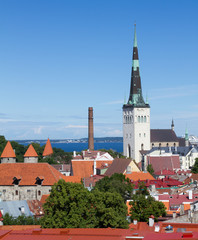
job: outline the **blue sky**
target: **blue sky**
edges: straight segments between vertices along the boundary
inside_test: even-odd
[[[52,139],[75,138],[87,137],[87,125],[88,107],[94,107],[94,128],[96,137],[115,136],[122,136],[122,104],[129,95],[134,27],[134,21],[137,25],[137,35],[140,63],[140,71],[144,98],[147,94],[151,109],[151,128],[170,128],[172,117],[175,122],[175,132],[180,136],[184,134],[186,125],[190,134],[198,135],[198,63],[197,58],[198,44],[198,1],[169,0],[165,1],[141,0],[137,1],[129,0],[59,0],[55,1],[47,0],[7,0],[0,2],[0,87],[1,91],[0,112],[0,134],[9,139],[44,139],[48,137]]]

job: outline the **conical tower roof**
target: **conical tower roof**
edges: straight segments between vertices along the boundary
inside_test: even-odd
[[[16,158],[15,152],[14,151],[11,145],[10,141],[8,141],[1,155],[1,158]]]
[[[48,156],[54,153],[53,152],[53,151],[49,138],[48,139],[45,146],[43,153],[43,156]]]
[[[33,144],[30,144],[25,154],[24,153],[24,157],[38,157],[38,155],[35,150],[33,146],[31,145]]]

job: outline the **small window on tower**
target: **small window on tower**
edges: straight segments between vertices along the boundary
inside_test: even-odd
[[[143,123],[143,116],[141,116],[141,123]]]
[[[139,133],[139,137],[141,137],[141,133]]]
[[[144,122],[146,122],[146,116],[144,116]]]
[[[138,123],[140,123],[140,116],[138,116]]]

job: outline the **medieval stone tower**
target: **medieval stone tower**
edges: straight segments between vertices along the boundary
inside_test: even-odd
[[[141,157],[140,150],[150,150],[150,108],[149,104],[144,101],[142,93],[140,73],[138,52],[136,32],[136,25],[135,27],[134,37],[133,54],[132,64],[131,81],[131,85],[129,98],[127,103],[123,105],[123,154],[128,157],[135,159],[137,163],[141,161]]]

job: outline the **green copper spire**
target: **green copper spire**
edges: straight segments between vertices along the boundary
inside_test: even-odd
[[[138,49],[137,44],[136,27],[136,23],[134,26],[134,34],[133,53],[132,62],[131,81],[131,85],[129,98],[128,103],[128,105],[132,105],[135,107],[149,107],[149,105],[145,103],[143,98],[141,84],[140,72],[139,65]]]

